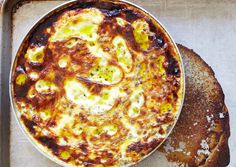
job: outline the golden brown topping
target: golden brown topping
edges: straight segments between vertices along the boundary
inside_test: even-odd
[[[17,55],[13,76],[13,85],[14,99],[22,122],[38,144],[43,145],[48,154],[53,155],[62,161],[72,165],[83,166],[119,166],[128,165],[138,161],[157,147],[166,137],[177,116],[182,101],[183,79],[179,56],[169,37],[164,31],[160,25],[140,11],[123,5],[115,5],[111,2],[80,5],[76,8],[65,10],[53,18],[42,23],[41,28],[37,29],[28,42],[23,43],[23,49]]]

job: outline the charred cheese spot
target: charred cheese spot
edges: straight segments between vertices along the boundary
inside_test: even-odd
[[[133,62],[132,57],[127,46],[125,41],[122,37],[118,36],[113,39],[113,44],[116,50],[117,60],[118,58],[118,63],[126,72],[130,72],[130,71],[132,68],[132,64]]]
[[[18,75],[16,79],[16,84],[19,85],[24,85],[26,83],[27,79],[27,75],[23,73],[22,73]]]
[[[25,57],[28,61],[30,63],[40,64],[43,63],[44,59],[44,51],[45,47],[43,46],[39,47],[37,47],[29,48],[26,53],[25,56]]]
[[[139,19],[135,21],[132,24],[132,25],[134,29],[133,33],[136,41],[143,50],[147,50],[149,47],[149,41],[150,29],[148,24],[145,20]]]
[[[89,8],[91,9],[84,9],[82,10],[78,13],[73,11],[65,13],[61,18],[60,21],[55,24],[55,32],[51,37],[49,40],[53,42],[53,41],[57,41],[64,40],[70,37],[77,37],[83,39],[83,40],[92,41],[96,40],[98,37],[97,32],[99,25],[103,20],[104,16],[99,10],[94,8]]]

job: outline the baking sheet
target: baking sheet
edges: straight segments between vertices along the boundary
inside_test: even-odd
[[[230,114],[231,132],[230,144],[231,160],[230,167],[236,167],[236,130],[236,113],[234,112],[236,109],[236,89],[234,84],[236,83],[236,73],[233,68],[236,64],[236,47],[234,43],[236,40],[236,1],[230,0],[226,1],[218,0],[207,1],[207,0],[148,0],[144,1],[140,0],[133,0],[131,1],[145,8],[160,20],[172,35],[176,42],[180,43],[193,49],[202,56],[203,59],[213,68],[226,96],[226,105],[228,106]],[[11,113],[11,122],[10,127],[11,131],[10,144],[10,161],[12,167],[40,167],[44,166],[49,167],[57,167],[57,165],[40,154],[29,142],[18,126],[14,117]],[[21,6],[13,14],[13,27],[12,44],[12,56],[14,56],[23,38],[38,18],[57,5],[62,3],[65,1],[32,1]],[[164,157],[161,153],[157,152],[148,159],[139,165],[139,167],[170,166],[167,164],[160,164],[165,161]]]

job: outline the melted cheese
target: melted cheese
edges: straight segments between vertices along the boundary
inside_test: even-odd
[[[106,125],[102,127],[103,132],[107,133],[108,135],[112,136],[116,134],[118,129],[117,125],[113,124],[108,124],[110,125]]]
[[[67,126],[66,125],[72,126],[74,122],[74,117],[67,114],[63,114],[59,120],[58,120],[57,125],[58,126],[52,127],[49,129],[57,135],[61,137],[64,137],[60,135],[62,134],[61,133],[65,130],[63,129]]]
[[[117,60],[118,58],[118,64],[123,68],[125,72],[130,72],[130,71],[132,68],[132,57],[129,51],[125,41],[122,37],[118,36],[113,39],[113,44],[116,50]]]
[[[127,24],[127,21],[119,17],[117,17],[116,20],[118,24],[119,25],[123,27]]]
[[[23,122],[33,137],[37,140],[39,145],[43,146],[51,154],[70,165],[75,166],[87,166],[91,163],[91,166],[123,166],[131,164],[140,160],[151,151],[155,149],[152,142],[164,139],[167,135],[168,129],[173,125],[179,106],[173,99],[173,93],[177,93],[181,101],[181,87],[177,87],[172,83],[181,81],[181,78],[166,73],[168,63],[166,53],[160,54],[164,51],[154,47],[150,37],[153,33],[150,29],[146,17],[138,17],[131,22],[126,12],[113,10],[109,12],[92,7],[66,11],[58,17],[57,21],[53,22],[52,26],[47,28],[44,32],[49,38],[45,46],[38,45],[29,47],[17,63],[21,66],[22,71],[15,69],[14,79],[14,99],[19,110],[19,116],[24,116]],[[166,48],[169,53],[174,53],[172,48]],[[164,133],[159,133],[162,127]],[[54,145],[57,150],[52,150]],[[157,120],[166,120],[162,122]],[[177,92],[172,90],[180,90]],[[166,115],[168,112],[168,120]]]
[[[38,73],[34,71],[30,72],[29,75],[30,79],[34,81],[38,79],[39,77]]]
[[[101,93],[101,95],[95,95],[90,92],[89,91],[87,87],[78,81],[76,80],[67,80],[66,82],[65,80],[65,84],[64,88],[68,99],[77,104],[81,110],[84,109],[88,111],[93,114],[99,114],[97,115],[103,114],[108,111],[112,108],[114,104],[116,99],[120,98],[125,96],[125,93],[120,90],[120,89],[116,87],[109,89],[104,89]]]
[[[131,104],[128,110],[128,116],[132,118],[134,118],[138,116],[139,116],[141,108],[142,107],[144,103],[143,90],[141,89],[137,89],[136,91],[135,89],[135,93],[134,91],[130,98]]]
[[[88,78],[92,81],[95,82],[109,85],[119,83],[122,78],[123,75],[121,70],[118,67],[110,65],[104,66],[100,65],[95,68],[94,68],[90,71],[89,76]]]
[[[141,19],[139,19],[135,21],[132,24],[132,25],[134,29],[133,33],[136,41],[140,46],[143,50],[147,50],[149,47],[149,37],[150,31],[149,26],[147,22]]]
[[[47,80],[40,80],[38,81],[37,81],[35,85],[35,90],[36,88],[37,92],[42,93],[47,93],[51,94],[49,93],[54,93],[57,89],[56,85],[52,82]]]
[[[16,79],[16,84],[19,85],[24,85],[25,84],[27,79],[27,75],[22,73],[18,75]]]
[[[56,41],[68,39],[70,37],[77,37],[83,39],[83,40],[92,41],[96,40],[98,37],[97,31],[100,23],[101,23],[104,17],[102,13],[98,10],[94,8],[90,8],[92,9],[83,9],[79,14],[75,14],[74,11],[64,14],[61,18],[61,22],[57,23],[55,26],[55,34],[52,35],[49,40],[52,41]]]
[[[68,57],[64,56],[60,58],[58,64],[60,68],[66,68],[68,65],[70,61]]]
[[[27,58],[27,60],[31,63],[41,63],[39,64],[43,63],[44,59],[44,48],[46,47],[42,46],[40,47],[36,47],[28,49],[26,55],[25,53],[25,58]]]

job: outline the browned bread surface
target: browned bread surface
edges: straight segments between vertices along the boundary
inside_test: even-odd
[[[182,55],[185,68],[186,78],[186,92],[184,105],[179,119],[172,133],[160,149],[164,153],[169,161],[187,165],[193,167],[197,166],[208,167],[223,167],[228,165],[230,160],[228,144],[228,139],[230,135],[229,122],[229,117],[227,109],[224,103],[224,95],[222,89],[217,80],[212,69],[193,51],[181,45],[178,45],[180,51]]]

